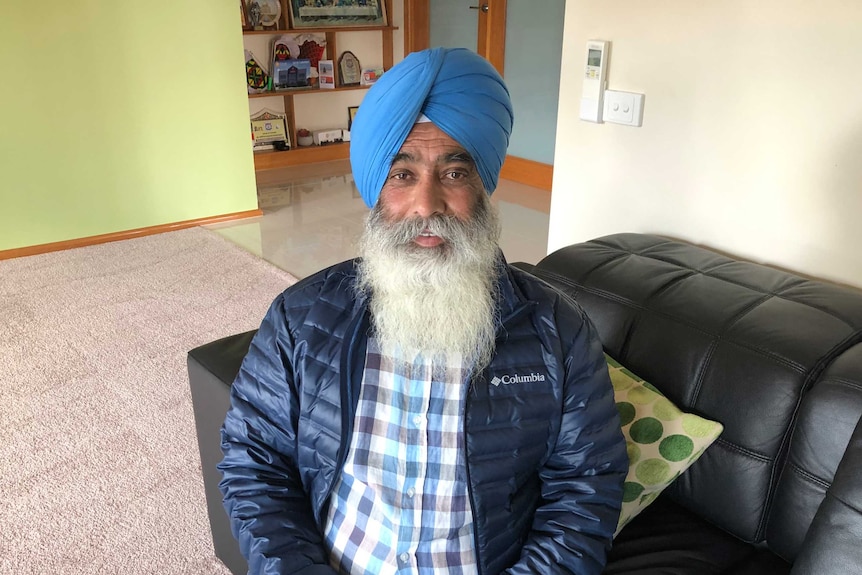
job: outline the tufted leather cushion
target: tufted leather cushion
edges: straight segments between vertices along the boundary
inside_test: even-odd
[[[862,419],[860,419],[853,434],[851,442],[838,469],[825,501],[816,515],[802,551],[792,571],[793,575],[809,575],[862,573],[862,489],[862,483],[858,482],[862,474]]]
[[[672,498],[701,517],[750,543],[764,540],[775,488],[805,512],[783,514],[771,527],[769,546],[791,561],[828,484],[852,430],[822,415],[840,402],[828,379],[841,366],[834,360],[862,339],[862,292],[808,279],[760,265],[736,260],[696,246],[652,235],[618,234],[557,250],[530,271],[577,299],[595,323],[608,353],[658,388],[680,407],[722,423],[726,429],[715,445],[666,491]],[[825,466],[793,442],[795,472],[782,473],[782,464],[791,445],[793,423],[799,416],[817,440],[834,444]],[[816,477],[820,494],[801,498],[790,493],[801,488],[801,478]],[[809,391],[828,404],[808,406],[802,399]],[[860,390],[842,389],[858,402]],[[848,411],[860,410],[846,403]]]
[[[858,344],[839,357],[829,366],[809,392],[800,408],[792,438],[787,462],[783,469],[768,526],[767,537],[775,551],[785,557],[794,558],[802,546],[807,528],[835,475],[840,461],[862,411],[862,344]]]

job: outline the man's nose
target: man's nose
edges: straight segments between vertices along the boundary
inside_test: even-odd
[[[446,204],[443,191],[439,183],[430,178],[419,183],[414,189],[414,201],[413,210],[415,215],[422,218],[428,218],[434,215],[445,214],[446,210]]]

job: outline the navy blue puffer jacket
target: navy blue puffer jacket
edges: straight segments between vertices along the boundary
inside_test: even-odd
[[[591,324],[577,305],[525,273],[501,263],[500,283],[502,324],[497,337],[497,352],[489,367],[470,382],[465,418],[466,458],[480,574],[599,574],[617,522],[628,461],[601,346]],[[232,404],[222,429],[222,492],[233,530],[253,574],[332,574],[321,533],[331,492],[345,460],[364,367],[369,318],[365,301],[355,298],[355,262],[348,261],[318,273],[289,288],[274,301],[252,343],[232,389]]]

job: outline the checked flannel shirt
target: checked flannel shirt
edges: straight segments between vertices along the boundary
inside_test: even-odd
[[[352,438],[343,472],[334,489],[324,530],[332,566],[345,575],[380,575],[402,573],[467,575],[476,573],[473,526],[466,476],[463,429],[467,372],[459,357],[448,356],[443,368],[421,355],[414,358],[398,357],[397,353],[382,353],[373,337],[369,342]]]

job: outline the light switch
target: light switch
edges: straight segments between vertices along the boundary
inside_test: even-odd
[[[603,117],[604,121],[609,122],[638,127],[642,125],[643,112],[644,94],[607,90],[604,99],[604,112]]]

